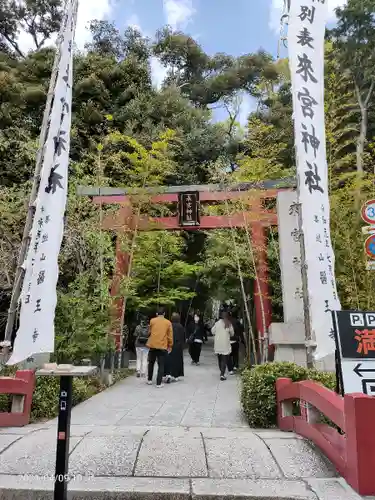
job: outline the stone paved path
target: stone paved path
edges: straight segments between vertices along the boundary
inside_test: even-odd
[[[231,377],[225,382],[219,381],[217,364],[210,347],[205,347],[199,367],[192,367],[185,358],[185,380],[157,389],[134,377],[125,380],[73,409],[70,466],[69,498],[77,500],[85,498],[100,499],[185,499],[232,498],[241,499],[358,500],[359,498],[336,473],[330,463],[307,442],[294,435],[273,431],[249,429],[241,414],[239,396],[238,377]],[[56,419],[48,423],[0,430],[0,499],[51,499],[56,433]]]

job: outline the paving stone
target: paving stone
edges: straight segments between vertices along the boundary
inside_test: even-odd
[[[69,485],[69,491],[68,496],[69,500],[113,500],[111,499],[122,500],[186,500],[190,499],[190,481],[181,479],[140,478],[116,478],[115,482],[112,478],[95,478],[92,480],[73,480]]]
[[[10,427],[0,428],[0,435],[3,434],[8,434],[23,435],[40,430],[44,430],[50,428],[52,424],[48,423],[36,424],[30,424],[23,427]]]
[[[149,429],[147,426],[130,426],[128,427],[116,425],[112,425],[104,426],[106,425],[91,426],[77,425],[75,426],[71,426],[71,432],[77,436],[81,435],[100,436],[110,436],[114,437],[121,435],[126,435],[130,433],[140,435],[141,438],[145,432]]]
[[[43,431],[41,431],[24,436],[19,440],[14,442],[10,447],[0,454],[0,474],[30,474],[43,476],[44,475],[54,475],[56,454],[56,435],[49,430]],[[70,438],[70,450],[72,451],[82,438],[76,437]]]
[[[165,403],[153,417],[150,421],[150,425],[153,425],[179,426],[187,410],[189,403],[185,401],[186,402],[176,402],[170,401]]]
[[[319,500],[360,500],[362,497],[357,494],[344,480],[340,479],[310,479],[306,481],[317,496]]]
[[[303,439],[302,437],[298,435],[293,432],[286,432],[274,430],[261,430],[255,429],[253,432],[261,438],[266,440],[271,439]]]
[[[79,413],[72,414],[71,423],[73,425],[114,425],[123,418],[126,412],[122,411],[114,411],[114,412],[106,410],[101,412],[95,411],[95,408],[92,408],[92,412],[82,411]]]
[[[21,436],[16,434],[0,434],[0,454],[5,450],[13,443],[19,439],[21,438]]]
[[[202,433],[205,439],[226,438],[233,438],[238,437],[243,438],[248,434],[252,434],[252,431],[247,427],[236,427],[230,428],[220,427],[200,428],[196,428],[196,430]]]
[[[170,437],[179,438],[201,438],[201,431],[194,427],[181,427],[183,426],[175,427],[155,426],[151,426],[147,429],[149,429],[149,434],[154,438],[160,436],[166,438]]]
[[[207,477],[207,471],[205,455],[202,439],[193,437],[177,437],[154,434],[150,431],[144,438],[139,454],[135,471],[135,476],[143,476],[148,477],[152,476],[167,477]]]
[[[307,488],[305,483],[301,481],[265,480],[254,480],[236,479],[232,480],[214,479],[192,479],[192,499],[197,500],[251,500],[316,500],[315,494]]]
[[[73,475],[116,476],[128,476],[132,475],[133,470],[142,437],[140,434],[127,433],[127,435],[109,436],[85,436],[71,455],[70,464],[70,471]]]
[[[278,466],[264,443],[257,437],[253,433],[241,438],[228,438],[204,439],[207,456],[209,475],[212,478],[276,478],[281,477]]]
[[[0,475],[0,500],[53,500],[53,487],[54,483],[52,478],[48,479],[41,477],[29,475],[22,476],[8,475]]]
[[[152,417],[148,416],[142,417],[135,417],[137,416],[130,417],[126,415],[120,419],[116,424],[116,425],[120,427],[125,427],[146,426],[148,427],[152,418]]]
[[[319,478],[327,478],[336,477],[337,473],[333,465],[320,453],[318,449],[312,446],[309,442],[298,439],[271,439],[265,441],[269,447],[272,453],[283,472],[286,478],[308,478],[312,477]]]
[[[194,408],[195,409],[190,408],[185,414],[181,422],[182,426],[200,426],[205,427],[207,423],[210,425],[212,420],[214,404],[210,405],[200,409]]]
[[[218,427],[239,427],[246,426],[248,429],[248,425],[245,420],[242,414],[242,410],[239,408],[239,404],[233,404],[230,410],[222,408],[215,407],[212,419],[212,425]]]

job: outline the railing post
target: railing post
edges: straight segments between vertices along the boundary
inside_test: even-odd
[[[282,430],[288,430],[284,424],[283,419],[284,417],[293,416],[293,401],[281,401],[279,398],[279,391],[285,387],[290,385],[294,382],[288,378],[280,378],[276,380],[276,387],[277,409],[277,417],[278,427]]]
[[[312,425],[316,424],[320,422],[320,414],[315,407],[308,402],[303,399],[300,399],[300,407],[301,417],[308,423]]]
[[[344,405],[346,432],[346,465],[347,469],[346,478],[349,484],[361,495],[375,495],[375,434],[374,430],[375,414],[375,398],[358,393],[354,394],[345,395],[344,400]]]

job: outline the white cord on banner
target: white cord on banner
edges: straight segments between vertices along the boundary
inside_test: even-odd
[[[287,29],[289,17],[290,6],[291,0],[284,0],[284,3],[282,15],[280,19],[280,34],[278,42],[277,59],[281,59],[280,58],[281,42],[286,49],[287,47]]]

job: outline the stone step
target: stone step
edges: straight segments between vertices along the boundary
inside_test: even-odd
[[[118,477],[83,478],[75,478],[70,481],[68,489],[68,500],[184,500],[222,500],[226,499],[237,500],[361,500],[359,496],[350,489],[342,479],[283,480],[215,479],[190,478],[183,479]],[[1,500],[53,500],[53,481],[37,476],[0,475],[0,482]]]

